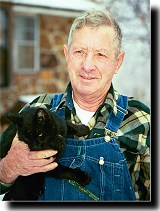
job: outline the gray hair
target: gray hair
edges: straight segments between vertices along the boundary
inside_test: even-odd
[[[76,30],[78,30],[84,27],[84,26],[93,27],[108,26],[113,27],[113,28],[115,32],[115,40],[113,41],[117,41],[116,48],[119,47],[116,50],[120,51],[122,39],[122,35],[121,30],[119,26],[115,20],[111,15],[108,10],[104,9],[105,10],[90,10],[85,12],[79,17],[74,20],[72,25],[70,29],[68,40],[68,48],[70,48],[73,40],[73,36]]]

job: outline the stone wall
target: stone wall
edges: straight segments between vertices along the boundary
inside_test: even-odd
[[[0,103],[0,115],[7,111],[14,103],[19,96],[24,95],[30,95],[43,93],[58,92],[63,92],[65,89],[68,82],[68,75],[66,69],[66,65],[63,52],[63,46],[67,41],[69,31],[73,18],[65,17],[51,16],[43,15],[39,15],[40,31],[40,68],[38,72],[33,74],[22,74],[12,73],[12,77],[11,86],[6,88],[1,88]]]
[[[65,61],[63,53],[63,46],[67,41],[68,34],[71,23],[73,19],[71,18],[53,16],[39,15],[40,29],[40,68],[38,72],[33,74],[22,74],[12,73],[12,77],[11,86],[7,88],[1,88],[0,105],[0,112],[2,113],[10,107],[17,98],[21,95],[33,94],[51,92],[61,92],[65,90],[66,85],[68,82],[68,74],[67,76]]]

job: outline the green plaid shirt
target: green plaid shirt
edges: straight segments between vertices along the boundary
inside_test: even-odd
[[[121,149],[125,155],[130,173],[135,193],[137,200],[150,200],[150,154],[149,150],[150,142],[150,126],[149,122],[150,122],[149,108],[142,103],[138,100],[134,98],[128,98],[128,106],[127,113],[120,127],[115,136],[115,138],[119,144]],[[118,94],[114,89],[112,85],[106,98],[102,104],[95,113],[88,123],[90,129],[90,133],[86,138],[95,138],[105,136],[106,134],[104,129],[109,115],[112,110],[116,115],[117,111],[116,101]],[[70,120],[76,124],[82,124],[76,113],[73,103],[72,98],[72,88],[70,84],[69,84],[66,91],[63,96],[57,108],[56,109],[58,110],[65,106],[65,119]],[[26,107],[43,106],[51,110],[54,94],[44,94],[46,95],[41,95],[30,103],[26,105]],[[75,137],[76,139],[80,139],[79,137]]]

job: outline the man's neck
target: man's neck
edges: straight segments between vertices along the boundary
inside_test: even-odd
[[[78,95],[75,95],[73,92],[73,98],[74,100],[78,105],[81,109],[92,112],[95,112],[103,102],[107,94],[108,93],[104,93],[102,96],[102,93],[99,97],[89,96],[85,97],[85,96],[82,97]]]

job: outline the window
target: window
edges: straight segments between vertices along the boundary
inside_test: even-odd
[[[15,53],[14,57],[15,67],[15,72],[20,73],[28,73],[30,74],[35,72],[38,71],[39,67],[39,37],[38,28],[39,30],[37,17],[29,16],[23,16],[19,15],[16,17],[15,32]]]
[[[9,78],[8,61],[8,48],[7,44],[8,34],[7,28],[8,24],[8,15],[7,10],[3,9],[5,8],[0,8],[0,87],[7,87],[9,83]]]

